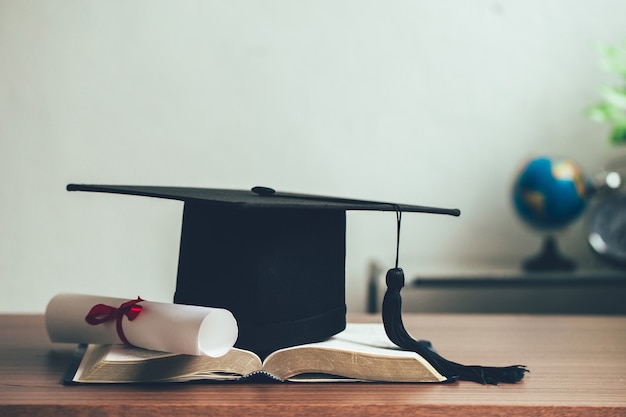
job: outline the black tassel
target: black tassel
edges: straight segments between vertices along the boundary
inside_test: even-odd
[[[401,268],[396,267],[388,271],[386,276],[387,290],[384,297],[382,312],[384,328],[390,340],[403,349],[413,351],[419,354],[431,363],[436,370],[447,378],[471,381],[483,384],[514,383],[520,381],[528,370],[522,365],[503,367],[468,366],[449,361],[435,352],[426,344],[412,338],[406,330],[402,321],[401,310],[402,301],[400,291],[404,284],[404,274]]]

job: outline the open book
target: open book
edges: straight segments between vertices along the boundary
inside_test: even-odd
[[[276,351],[263,360],[253,352],[234,348],[225,355],[217,358],[166,353],[119,345],[82,345],[74,363],[64,378],[66,383],[129,383],[152,382],[179,382],[195,380],[211,380],[218,381],[243,380],[259,373],[280,381],[309,382],[351,381],[406,382],[442,382],[447,380],[417,353],[400,350],[388,340],[381,324],[359,324],[349,323],[344,331],[326,341],[286,348]]]

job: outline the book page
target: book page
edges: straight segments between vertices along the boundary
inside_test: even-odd
[[[333,381],[360,380],[396,382],[441,382],[447,380],[427,361],[415,352],[402,350],[389,340],[381,324],[360,324],[348,323],[346,330],[325,341],[282,349],[269,355],[265,360],[264,369],[269,373],[282,380],[299,381]]]
[[[145,361],[157,358],[177,356],[177,354],[146,349],[142,349],[120,344],[111,345],[108,351],[102,360],[110,362],[126,362],[130,361],[134,362]]]
[[[355,352],[378,355],[407,358],[415,357],[417,355],[413,352],[402,350],[389,340],[382,325],[377,323],[348,323],[345,330],[325,341],[282,349],[283,350],[298,349],[310,346],[321,348],[344,350]]]
[[[228,380],[239,379],[253,373],[260,371],[261,361],[259,357],[251,352],[235,348],[231,349],[227,354],[217,358],[207,356],[174,354],[121,345],[89,345],[85,351],[81,362],[73,378],[74,382],[124,383],[143,382],[180,382],[194,380]]]

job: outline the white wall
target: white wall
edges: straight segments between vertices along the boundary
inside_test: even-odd
[[[626,39],[625,0],[448,0],[376,1],[348,0],[130,1],[58,1],[0,0],[0,311],[38,312],[56,292],[71,291],[170,301],[174,289],[182,203],[144,198],[65,192],[67,182],[247,188],[259,184],[289,191],[461,208],[459,219],[422,215],[404,216],[401,260],[414,270],[454,268],[468,263],[515,262],[538,249],[539,235],[526,229],[516,218],[509,203],[510,182],[521,160],[540,152],[574,157],[589,173],[600,169],[606,161],[625,152],[608,147],[607,128],[587,121],[583,110],[597,100],[600,85],[610,79],[598,69],[597,43],[617,43]],[[347,270],[350,310],[363,309],[365,265],[374,258],[389,266],[394,258],[395,216],[390,213],[349,213]],[[565,236],[564,251],[592,264],[579,224]]]

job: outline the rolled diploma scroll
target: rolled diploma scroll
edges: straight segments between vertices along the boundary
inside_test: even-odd
[[[126,317],[122,318],[123,333],[130,343],[136,346],[148,349],[181,354],[202,355],[217,357],[225,354],[233,347],[238,335],[237,323],[231,312],[226,309],[145,301],[141,301],[138,305],[142,306],[141,312],[132,322]],[[73,294],[60,294],[52,298],[47,307],[45,317],[47,330],[51,341],[65,343],[110,344],[123,343],[116,332],[116,319],[96,325],[89,325],[84,319],[95,304],[103,304],[117,308],[129,299]]]

